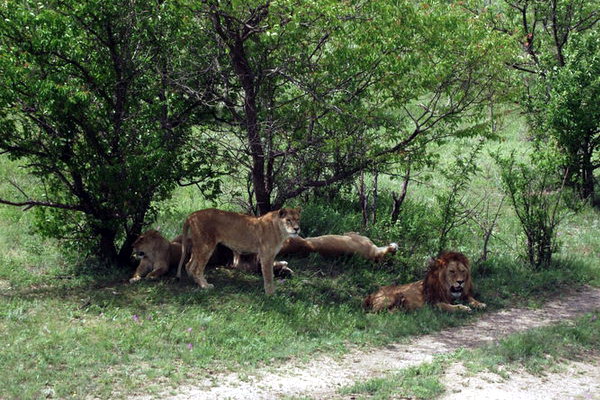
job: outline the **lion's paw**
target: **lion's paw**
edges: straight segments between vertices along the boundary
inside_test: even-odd
[[[472,309],[468,306],[460,304],[454,306],[456,310],[464,312],[472,312]]]
[[[471,306],[480,309],[484,309],[488,306],[484,303],[478,302],[474,302],[470,303]]]
[[[139,276],[135,276],[131,278],[130,277],[129,282],[131,284],[137,282],[141,280],[141,277]]]

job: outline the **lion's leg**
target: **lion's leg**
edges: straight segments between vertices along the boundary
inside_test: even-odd
[[[146,258],[142,258],[134,274],[130,279],[129,282],[132,283],[136,282],[142,279],[152,268],[152,263]]]
[[[390,244],[386,246],[378,247],[373,244],[369,250],[368,254],[365,258],[371,259],[373,261],[379,262],[388,254],[395,254],[398,249],[398,244],[394,243],[390,243]]]
[[[153,271],[152,271],[148,274],[147,278],[151,279],[155,279],[163,275],[168,272],[169,267],[167,262],[165,261],[162,261],[155,263],[155,267]]]
[[[269,295],[274,294],[275,289],[273,279],[274,281],[274,276],[273,267],[275,255],[271,252],[266,253],[260,253],[259,257],[261,265],[261,269],[263,277],[265,294]]]
[[[469,307],[461,304],[455,305],[450,304],[446,303],[440,302],[436,304],[437,308],[444,311],[451,312],[461,311],[464,312],[470,312],[473,310]]]
[[[467,299],[468,304],[473,307],[476,308],[480,309],[484,309],[488,306],[486,304],[478,301],[471,296],[470,295]]]
[[[214,285],[208,283],[205,278],[204,273],[205,268],[217,244],[211,246],[209,243],[204,243],[200,245],[193,244],[192,257],[186,266],[188,272],[199,286],[204,289],[209,289],[214,287]]]
[[[232,267],[237,269],[241,267],[240,263],[241,255],[239,252],[233,251],[233,258]]]

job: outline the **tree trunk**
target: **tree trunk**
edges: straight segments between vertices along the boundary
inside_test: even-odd
[[[374,172],[373,181],[372,197],[371,212],[371,222],[374,226],[377,220],[377,214],[378,192],[378,172],[376,171]]]
[[[273,210],[270,199],[271,194],[268,188],[265,169],[265,158],[263,145],[261,141],[256,97],[260,86],[245,51],[245,41],[252,36],[244,31],[258,25],[268,14],[268,6],[262,7],[261,12],[248,21],[240,32],[230,24],[230,17],[223,14],[218,8],[218,4],[212,4],[211,9],[211,20],[218,35],[222,38],[228,49],[232,66],[244,92],[244,113],[238,119],[246,131],[246,138],[250,149],[252,161],[251,174],[255,197],[259,214],[263,215]],[[228,19],[226,23],[222,23],[222,18]]]
[[[362,226],[365,227],[368,225],[368,196],[366,191],[365,176],[364,170],[362,171],[359,178],[358,193],[359,199],[359,203],[361,208],[362,214]]]
[[[97,229],[97,234],[99,235],[98,256],[102,261],[108,263],[106,264],[118,265],[120,260],[119,255],[115,246],[116,232],[115,230],[104,228]]]
[[[586,146],[584,151],[581,169],[582,178],[581,189],[581,197],[584,199],[589,199],[592,205],[596,205],[595,192],[594,172],[594,168],[592,160],[592,151],[590,151],[590,146]]]
[[[394,223],[398,220],[400,209],[405,199],[407,193],[407,189],[410,178],[410,166],[408,166],[404,178],[400,195],[399,196],[396,192],[392,192],[393,202],[392,210],[391,215],[391,222]]]

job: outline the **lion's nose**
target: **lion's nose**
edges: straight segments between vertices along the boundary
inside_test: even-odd
[[[457,283],[462,286],[464,282],[464,280],[457,280]]]

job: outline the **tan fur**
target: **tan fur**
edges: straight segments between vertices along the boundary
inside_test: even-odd
[[[422,307],[427,303],[431,304],[440,309],[451,312],[460,311],[471,311],[471,307],[461,304],[453,305],[454,300],[463,300],[473,307],[483,309],[486,305],[475,300],[472,295],[473,288],[468,258],[461,253],[451,252],[445,252],[436,259],[431,259],[424,280],[419,281],[399,286],[393,285],[382,287],[365,299],[363,304],[365,308],[376,312],[384,309],[391,310],[395,309],[414,310]]]
[[[234,253],[241,254],[253,253],[258,255],[261,264],[265,293],[269,295],[274,293],[273,272],[273,264],[275,256],[281,248],[285,239],[291,235],[297,235],[299,231],[300,210],[292,209],[282,209],[257,217],[215,209],[207,209],[192,213],[186,220],[183,227],[183,236],[182,241],[183,249],[178,267],[177,278],[181,278],[181,269],[186,257],[186,253],[191,252],[191,259],[186,265],[186,270],[201,288],[210,288],[214,286],[207,282],[204,276],[204,272],[206,265],[217,245],[222,244],[231,249]]]
[[[182,252],[182,246],[180,240],[180,236],[171,242],[166,239],[156,230],[149,230],[138,237],[133,246],[133,255],[140,260],[139,264],[134,274],[129,281],[131,283],[141,280],[144,276],[151,279],[155,279],[166,273],[170,267],[173,268],[178,265]]]
[[[362,236],[353,232],[342,235],[326,235],[306,238],[294,237],[287,239],[279,253],[281,255],[307,255],[310,253],[318,253],[323,256],[334,256],[351,255],[355,254],[367,259],[377,262],[381,261],[386,254],[393,254],[398,250],[398,245],[394,243],[381,247],[377,247],[368,237]]]

